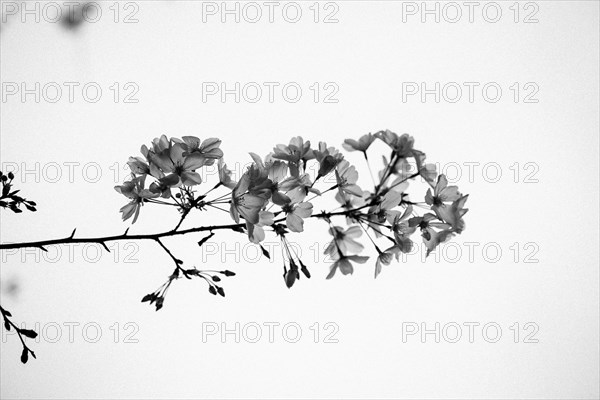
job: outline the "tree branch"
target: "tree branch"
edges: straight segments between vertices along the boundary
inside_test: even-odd
[[[74,238],[75,230],[70,236],[63,238],[29,242],[18,243],[0,244],[0,250],[4,250],[26,248],[37,248],[46,251],[45,246],[78,243],[97,243],[107,249],[106,242],[128,240],[152,240],[158,242],[164,248],[160,240],[161,238],[182,235],[199,232],[222,230],[229,230],[238,231],[247,227],[245,223],[233,224],[203,226],[179,230],[174,229],[167,231],[158,233],[146,234],[130,235],[126,232],[120,235],[90,238]],[[369,206],[369,204],[355,209],[336,212],[324,212],[309,216],[312,218],[326,218],[343,215],[346,216],[350,215]],[[276,223],[284,221],[285,217],[275,220]]]
[[[29,353],[36,359],[35,353],[26,345],[23,336],[33,339],[37,337],[37,333],[35,331],[28,329],[20,328],[9,319],[12,315],[9,311],[0,306],[0,312],[4,321],[4,326],[7,331],[10,331],[11,327],[15,330],[22,344],[23,348],[21,356],[21,361],[25,364],[28,360]]]

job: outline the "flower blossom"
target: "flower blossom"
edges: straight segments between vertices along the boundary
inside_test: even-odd
[[[363,195],[363,191],[356,183],[358,179],[358,173],[353,165],[352,167],[349,162],[343,159],[337,166],[335,172],[338,189],[341,192],[359,197]]]
[[[173,141],[180,144],[186,152],[186,156],[192,154],[204,158],[204,165],[214,165],[215,160],[223,158],[223,151],[219,148],[222,140],[215,138],[209,138],[203,141],[194,136],[183,136],[181,140],[173,137]]]
[[[293,232],[302,232],[303,230],[304,218],[308,218],[312,213],[313,205],[309,202],[300,202],[295,204],[291,202],[282,207],[282,209],[286,214],[286,226]]]
[[[131,202],[121,208],[121,210],[123,222],[133,216],[134,216],[132,223],[136,222],[142,205],[145,200],[155,198],[159,196],[157,193],[153,193],[147,189],[144,188],[145,180],[145,176],[141,176],[130,181],[126,181],[123,185],[119,185],[114,187],[116,191],[131,199]]]
[[[431,206],[437,217],[450,225],[459,234],[464,228],[464,223],[461,217],[469,210],[463,208],[468,196],[462,196],[459,192],[457,186],[448,186],[447,178],[443,174],[438,177],[438,180],[433,192],[429,188],[426,194],[425,199],[426,203]]]
[[[316,180],[327,175],[342,161],[344,157],[338,150],[333,147],[327,147],[327,144],[324,142],[319,142],[319,150],[314,150],[314,154],[316,159],[319,163],[319,168],[317,176],[315,179]]]
[[[364,256],[352,255],[348,256],[342,255],[338,255],[334,257],[335,262],[331,265],[329,274],[327,275],[326,279],[331,279],[335,274],[338,269],[340,270],[343,275],[351,274],[354,272],[354,268],[351,262],[355,262],[360,264],[364,264],[369,258],[368,256]]]
[[[291,139],[289,145],[278,144],[273,150],[272,158],[288,161],[291,175],[295,177],[299,177],[299,172],[300,162],[302,161],[305,170],[307,161],[315,158],[313,151],[310,146],[310,141],[304,142],[302,137],[298,136]]]
[[[427,249],[426,256],[428,256],[439,244],[444,242],[454,235],[454,233],[450,225],[442,222],[434,222],[438,219],[436,215],[428,213],[420,217],[414,217],[408,220],[410,227],[418,227],[421,231],[423,241]]]
[[[337,254],[360,253],[364,248],[363,244],[354,240],[362,235],[362,231],[360,227],[354,224],[345,230],[343,228],[336,226],[330,228],[330,233],[333,237],[333,239],[325,249],[324,253],[333,257]]]
[[[263,227],[272,225],[274,222],[274,213],[270,212],[264,210],[259,212],[259,221],[255,224],[250,223],[252,222],[247,221],[247,229],[249,240],[253,243],[257,244],[265,239],[265,232]]]
[[[343,148],[350,152],[355,151],[359,151],[363,153],[366,159],[367,157],[367,151],[370,146],[376,138],[371,132],[360,137],[358,141],[353,139],[345,139],[343,145],[342,143]]]
[[[387,220],[391,225],[391,229],[394,235],[395,244],[400,252],[407,253],[411,251],[413,243],[410,237],[417,229],[415,226],[410,226],[408,221],[412,215],[413,209],[410,204],[403,213],[394,210],[387,213]]]
[[[404,134],[399,136],[393,132],[388,130],[384,131],[376,132],[375,136],[384,142],[393,149],[395,153],[398,157],[405,158],[412,156],[413,152],[414,138],[408,134]]]

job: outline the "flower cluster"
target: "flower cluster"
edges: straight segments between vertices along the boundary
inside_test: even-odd
[[[160,233],[129,235],[127,230],[121,235],[93,238],[75,238],[75,230],[66,238],[15,244],[0,244],[0,249],[34,247],[46,252],[46,246],[71,243],[99,243],[109,252],[106,241],[151,239],[162,247],[176,267],[164,284],[141,299],[159,310],[163,307],[166,295],[173,282],[179,279],[202,280],[207,284],[209,293],[225,297],[225,289],[219,284],[224,277],[235,276],[234,272],[227,270],[199,270],[195,266],[184,268],[184,262],[176,257],[163,242],[165,238],[200,232],[209,232],[197,244],[201,247],[220,230],[229,230],[247,235],[249,241],[259,246],[264,256],[270,258],[270,254],[261,244],[269,231],[278,236],[282,244],[284,282],[289,289],[303,276],[311,278],[310,272],[288,240],[288,235],[304,232],[306,219],[317,218],[326,221],[332,238],[324,251],[333,261],[326,279],[333,278],[339,269],[342,275],[353,274],[355,264],[365,264],[369,259],[369,255],[361,255],[366,246],[358,240],[365,234],[376,252],[375,277],[403,253],[411,252],[417,231],[429,254],[439,245],[465,229],[464,215],[469,211],[464,207],[469,196],[461,194],[456,186],[449,185],[446,176],[437,174],[434,164],[426,163],[425,153],[414,148],[414,139],[407,134],[399,135],[388,130],[365,134],[357,140],[347,138],[342,146],[346,151],[363,153],[374,188],[365,191],[360,185],[357,168],[335,148],[321,142],[315,147],[300,137],[294,137],[287,145],[279,144],[263,158],[252,152],[250,165],[237,180],[224,163],[220,140],[215,138],[201,140],[196,137],[168,138],[164,135],[153,140],[150,147],[141,146],[142,157],[129,157],[131,178],[114,189],[130,201],[120,209],[123,220],[137,221],[143,205],[149,203],[176,207],[181,216],[174,228]],[[0,208],[8,208],[16,213],[22,212],[21,205],[30,211],[36,211],[36,203],[19,196],[13,185],[14,173],[0,173]],[[235,223],[179,229],[192,210],[204,211],[215,209],[228,214]],[[0,306],[0,311],[6,331],[14,328],[23,346],[21,361],[25,363],[36,354],[27,346],[24,338],[37,338],[36,331],[18,327],[11,319],[11,313]],[[199,169],[217,163],[219,181],[201,194],[202,179]],[[313,201],[332,191],[339,205],[335,210],[314,213]],[[383,167],[374,176],[368,153],[377,143],[390,154],[382,157]],[[424,187],[422,195],[409,193],[409,182],[418,180]],[[331,181],[333,186],[317,188]],[[334,218],[340,218],[340,223],[334,224]]]
[[[189,192],[191,188],[202,183],[201,175],[196,171],[206,165],[212,165],[223,157],[223,153],[219,147],[221,143],[220,139],[210,138],[202,141],[196,137],[190,136],[185,136],[181,139],[174,138],[169,139],[164,135],[153,140],[151,148],[143,144],[141,151],[143,157],[130,157],[128,163],[133,178],[122,185],[116,186],[115,190],[132,201],[120,209],[124,221],[133,216],[133,224],[137,220],[142,204],[149,202],[164,204],[158,198],[167,199],[172,198],[183,211],[197,205],[192,202],[193,198]],[[180,189],[176,199],[172,193],[172,189]],[[148,177],[154,181],[148,184]]]
[[[460,234],[464,228],[463,216],[469,210],[464,208],[468,195],[462,195],[456,186],[448,186],[446,176],[436,174],[435,165],[426,163],[425,153],[414,148],[414,139],[408,134],[399,135],[387,130],[362,136],[359,140],[345,140],[344,147],[347,151],[362,151],[368,164],[367,151],[377,139],[384,143],[391,151],[389,158],[383,157],[383,167],[379,172],[372,191],[361,192],[354,184],[357,180],[353,178],[344,181],[338,178],[339,192],[336,198],[347,211],[347,221],[352,225],[346,230],[332,225],[330,231],[334,239],[325,251],[335,260],[328,277],[332,277],[338,268],[343,274],[353,273],[352,262],[363,263],[368,259],[351,253],[359,253],[362,249],[362,245],[354,240],[365,232],[368,236],[378,254],[375,266],[375,278],[381,271],[383,265],[389,265],[395,256],[398,261],[400,253],[409,253],[413,246],[412,235],[419,230],[428,255],[441,243],[447,240],[455,234]],[[408,192],[409,181],[419,178],[428,186],[423,202],[411,202]],[[374,241],[378,238],[388,239],[392,245],[383,250]],[[343,183],[352,185],[354,191],[342,190]],[[424,210],[420,216],[417,209]]]
[[[5,175],[0,170],[0,183],[1,187],[0,194],[0,208],[7,208],[16,213],[22,213],[21,205],[24,205],[26,209],[33,212],[37,211],[36,206],[37,204],[33,201],[28,200],[18,195],[17,195],[21,190],[14,190],[12,182],[14,178],[14,174],[11,172]]]
[[[160,310],[163,306],[166,294],[173,281],[177,279],[182,275],[188,279],[192,279],[192,277],[199,277],[205,280],[208,285],[210,293],[214,295],[218,294],[225,298],[224,289],[216,283],[221,281],[219,274],[225,277],[236,276],[233,272],[228,270],[220,271],[202,271],[195,268],[185,270],[180,268],[174,270],[173,274],[170,275],[167,281],[156,290],[142,298],[142,302],[148,302],[155,305],[156,311]]]
[[[399,135],[386,130],[364,135],[357,140],[347,139],[343,144],[344,150],[363,153],[374,187],[366,191],[358,185],[359,172],[337,149],[321,142],[316,146],[300,137],[292,138],[289,144],[278,144],[265,158],[250,152],[251,164],[236,181],[226,166],[218,139],[201,140],[190,135],[180,139],[163,136],[154,140],[151,148],[142,147],[142,157],[131,157],[129,163],[133,179],[115,188],[132,201],[121,209],[124,220],[134,216],[135,223],[143,203],[176,205],[182,215],[176,230],[192,209],[205,210],[209,207],[228,212],[237,225],[228,228],[247,234],[249,241],[260,245],[270,230],[281,238],[284,261],[284,281],[290,288],[302,273],[309,279],[308,269],[290,247],[286,235],[304,232],[305,220],[313,216],[327,221],[332,239],[324,252],[334,260],[327,278],[333,277],[338,269],[343,274],[353,274],[353,263],[364,264],[370,257],[360,254],[365,248],[357,239],[365,234],[376,251],[375,276],[401,254],[411,252],[417,231],[427,249],[427,255],[441,243],[464,230],[465,204],[469,196],[461,194],[456,186],[450,186],[445,176],[436,174],[435,165],[426,163],[425,153],[414,148],[414,139],[407,134]],[[219,181],[202,195],[194,191],[202,182],[198,169],[216,162],[219,170]],[[313,213],[313,200],[333,191],[341,211]],[[368,153],[378,141],[389,155],[382,157],[383,167],[373,176]],[[424,193],[420,199],[408,191],[410,180],[422,183]],[[219,187],[226,192],[208,200],[208,194]],[[332,186],[318,189],[326,180],[327,176],[336,183]],[[346,227],[333,224],[333,217],[342,217]],[[148,185],[147,178],[152,176],[153,182]],[[382,239],[388,246],[378,244]],[[263,255],[270,256],[263,247]]]

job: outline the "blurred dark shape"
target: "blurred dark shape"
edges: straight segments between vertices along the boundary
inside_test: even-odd
[[[19,286],[16,282],[12,281],[10,281],[6,286],[5,293],[10,296],[15,296],[17,295],[19,290]]]
[[[4,281],[0,282],[0,286],[2,294],[15,298],[18,294],[20,287],[16,279],[12,278],[14,279],[5,279]]]
[[[71,8],[67,8],[64,13],[63,11],[61,22],[63,27],[68,30],[77,30],[84,21],[84,11],[89,3],[87,3],[82,5],[81,4]]]

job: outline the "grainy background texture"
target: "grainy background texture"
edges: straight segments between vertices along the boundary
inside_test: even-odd
[[[278,239],[267,236],[274,260],[260,258],[244,236],[230,231],[217,234],[203,251],[195,245],[202,235],[164,240],[179,257],[200,267],[229,268],[238,274],[225,282],[226,298],[211,296],[201,282],[180,280],[175,283],[159,313],[139,300],[159,286],[172,270],[171,260],[154,242],[120,243],[110,255],[97,247],[63,246],[44,255],[37,251],[2,252],[0,283],[2,304],[21,322],[40,331],[39,343],[29,340],[38,358],[22,366],[18,338],[2,330],[0,368],[1,398],[287,398],[599,398],[599,349],[598,195],[599,109],[599,2],[593,1],[480,2],[471,10],[461,2],[344,1],[255,3],[176,1],[102,2],[79,23],[52,22],[57,10],[43,2],[25,2],[33,14],[24,14],[23,3],[2,1],[0,78],[2,82],[0,163],[3,171],[15,170],[17,186],[39,205],[37,213],[1,213],[1,242],[15,242],[67,236],[76,226],[78,236],[121,234],[129,224],[121,221],[118,210],[127,201],[112,189],[126,178],[126,159],[159,135],[221,137],[226,162],[239,171],[250,161],[249,151],[264,155],[294,135],[340,147],[343,140],[383,129],[414,135],[415,145],[469,196],[466,231],[425,261],[422,251],[388,267],[373,280],[374,261],[357,267],[354,275],[325,280],[329,265],[322,252],[329,238],[324,221],[307,221],[304,234],[291,235],[314,275],[289,289],[284,286]],[[175,210],[146,206],[130,232],[145,233],[170,229],[178,219]],[[185,226],[229,222],[229,216],[218,211],[190,216]],[[359,183],[367,187],[371,181],[360,154],[347,155],[361,173]],[[318,211],[333,204],[314,202]],[[262,335],[254,344],[258,325]],[[215,183],[214,171],[205,178]],[[275,331],[269,341],[269,323]]]

